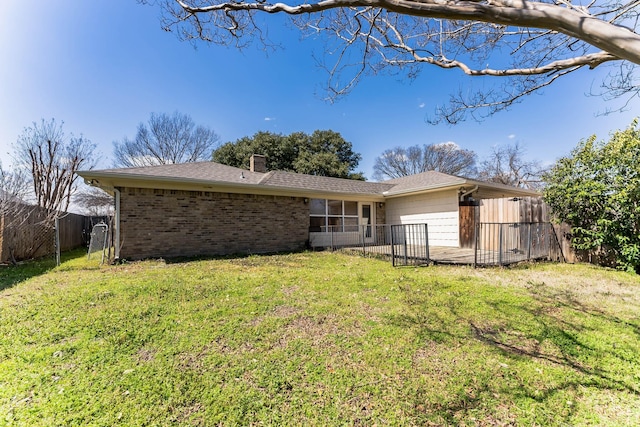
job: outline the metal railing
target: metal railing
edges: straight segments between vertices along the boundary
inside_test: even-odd
[[[548,223],[478,223],[476,227],[475,240],[475,254],[474,265],[498,265],[502,266],[523,261],[544,259],[551,260],[563,260],[561,249],[552,224]]]
[[[402,266],[413,265],[424,265],[430,263],[428,231],[428,224],[403,224],[401,225],[391,225],[391,254],[393,266],[404,265]]]
[[[379,246],[389,245],[391,240],[389,225],[354,225],[352,226],[333,226],[321,227],[315,230],[310,230],[309,235],[309,242],[312,249],[321,248],[333,250],[344,248],[356,249],[361,248],[365,253],[370,252],[376,252],[380,250]]]
[[[333,226],[323,227],[309,232],[309,244],[312,249],[320,248],[333,250],[342,249],[361,252],[364,256],[378,256],[391,258],[394,265],[421,265],[429,262],[428,228],[426,224],[405,224],[401,225],[370,225],[348,226]]]
[[[376,256],[390,258],[394,266],[407,265],[422,265],[434,262],[450,262],[481,266],[497,265],[501,266],[529,260],[564,260],[559,242],[552,224],[548,223],[477,223],[475,230],[475,246],[471,249],[458,249],[465,256],[457,256],[451,261],[435,247],[431,255],[429,245],[429,226],[424,224],[337,226],[322,227],[309,232],[309,242],[312,249],[346,250],[360,253],[365,256]]]

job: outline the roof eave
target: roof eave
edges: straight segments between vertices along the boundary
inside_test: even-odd
[[[163,177],[132,174],[119,174],[88,171],[77,172],[88,184],[102,188],[128,187],[139,188],[153,188],[175,190],[222,192],[230,192],[248,194],[300,197],[338,197],[356,198],[360,200],[383,201],[384,195],[376,193],[335,191],[271,185],[262,185],[258,183],[235,183],[226,181],[206,180],[183,178]]]
[[[468,179],[464,179],[457,182],[453,182],[430,186],[428,187],[416,187],[395,192],[384,192],[385,198],[393,198],[416,194],[421,194],[438,191],[442,191],[454,189],[464,189],[475,186],[486,189],[497,190],[512,193],[527,194],[531,196],[541,196],[540,192],[533,190],[520,188],[502,184],[494,183],[490,183]]]
[[[393,198],[400,197],[412,194],[420,194],[438,191],[442,191],[446,190],[455,189],[465,185],[464,181],[463,183],[450,183],[439,185],[427,187],[417,188],[412,188],[395,192],[387,192],[383,193],[386,198]]]

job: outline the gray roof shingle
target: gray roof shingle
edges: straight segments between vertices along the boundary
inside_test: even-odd
[[[468,185],[476,185],[515,190],[515,188],[498,184],[486,183],[433,171],[426,172],[380,182],[370,182],[311,175],[280,171],[271,171],[266,173],[254,172],[213,162],[197,162],[191,163],[86,171],[78,172],[85,179],[105,179],[122,181],[151,180],[157,182],[171,182],[224,185],[277,190],[279,189],[298,192],[333,193],[378,196],[390,196],[441,188]]]
[[[392,185],[392,188],[389,192],[389,194],[395,194],[413,191],[466,184],[471,181],[463,178],[434,171],[428,171],[421,173],[384,181],[383,183]]]
[[[81,176],[89,175],[93,172],[116,176],[147,177],[160,178],[181,179],[203,181],[223,182],[243,184],[258,184],[265,174],[241,169],[234,167],[212,162],[204,161],[206,162],[194,162],[188,163],[160,165],[143,167],[121,168],[80,172]]]
[[[380,183],[320,176],[310,175],[279,171],[274,171],[266,174],[259,184],[267,186],[303,189],[322,192],[332,192],[362,194],[371,194],[380,195],[394,186],[390,184]]]

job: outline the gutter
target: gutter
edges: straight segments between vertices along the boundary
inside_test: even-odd
[[[120,258],[120,199],[121,195],[120,190],[114,187],[113,189],[115,196],[115,214],[114,223],[115,227],[114,250],[114,260],[117,264]]]
[[[385,200],[383,194],[375,192],[360,192],[334,191],[326,189],[291,187],[263,184],[259,182],[243,183],[187,178],[181,178],[157,176],[150,176],[137,174],[123,175],[115,175],[107,173],[94,173],[90,171],[82,171],[77,174],[84,178],[85,182],[90,185],[97,186],[111,193],[119,181],[120,187],[155,188],[196,191],[235,192],[245,194],[253,194],[287,196],[304,197],[314,196],[329,198],[339,196],[354,198],[366,198],[377,202]],[[129,183],[123,185],[122,180]],[[138,182],[137,186],[131,183]],[[193,186],[199,187],[197,190]],[[154,185],[145,185],[146,183]]]
[[[436,191],[449,190],[456,189],[459,184],[449,184],[444,184],[430,187],[426,188],[412,188],[394,192],[385,191],[381,194],[387,199],[390,198],[399,197],[410,194],[419,194],[432,192]]]

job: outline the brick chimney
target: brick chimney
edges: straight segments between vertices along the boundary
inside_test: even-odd
[[[250,171],[255,172],[259,172],[263,173],[266,172],[266,156],[263,155],[253,154],[250,159]]]

